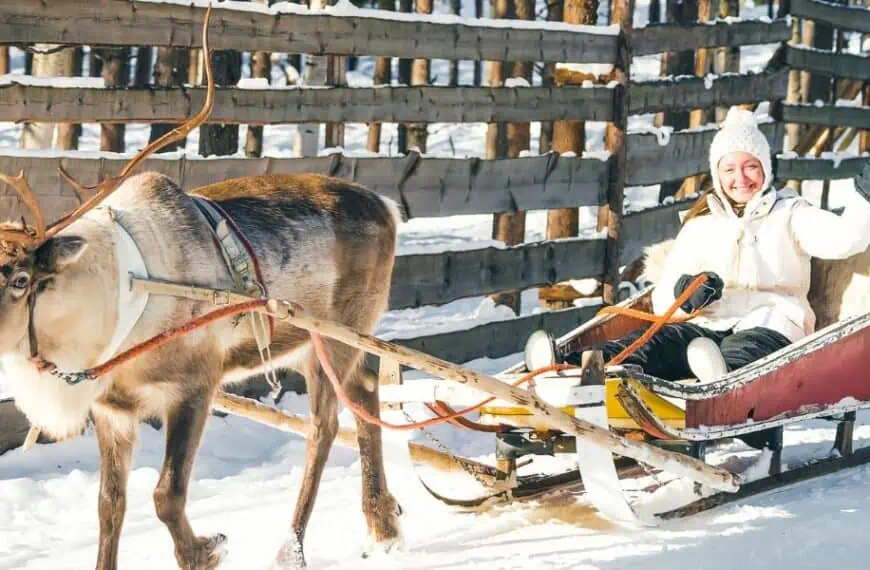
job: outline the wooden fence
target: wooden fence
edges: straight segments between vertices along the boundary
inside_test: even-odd
[[[870,81],[870,57],[825,53],[786,43],[793,33],[788,20],[649,25],[625,33],[616,26],[571,26],[547,22],[521,27],[491,21],[446,23],[425,15],[396,20],[379,17],[384,13],[362,10],[357,17],[304,12],[280,13],[253,5],[248,9],[217,7],[212,17],[214,48],[224,49],[467,60],[503,60],[619,64],[621,43],[628,37],[636,57],[670,51],[783,42],[775,59],[762,72],[722,75],[714,79],[688,76],[579,87],[420,87],[249,89],[220,87],[211,121],[257,125],[303,122],[491,122],[573,120],[617,121],[626,106],[629,114],[770,102],[774,121],[761,126],[775,150],[781,148],[786,123],[870,129],[870,108],[784,103],[789,86],[789,71],[796,69],[858,81]],[[187,189],[235,176],[270,173],[319,172],[352,179],[403,203],[411,217],[433,217],[607,205],[617,155],[568,157],[555,154],[509,159],[425,158],[413,152],[401,157],[233,158],[206,159],[173,155],[149,158],[143,168],[166,173]],[[520,290],[606,274],[607,240],[577,238],[467,251],[399,256],[395,270],[390,301],[391,310],[438,304],[508,290]],[[0,7],[0,44],[60,43],[69,45],[198,47],[204,7],[119,0],[97,2],[20,0]],[[17,76],[0,78],[0,121],[42,120],[46,121],[146,123],[179,121],[201,105],[204,89],[196,87],[158,89],[66,88]],[[404,344],[457,363],[483,357],[499,357],[518,352],[532,328],[546,327],[559,335],[594,315],[598,306],[551,311],[448,333],[401,340]],[[665,145],[654,132],[629,132],[625,138],[625,186],[653,185],[708,172],[707,151],[716,129],[710,127],[672,133]],[[54,175],[60,164],[83,183],[92,183],[119,170],[126,157],[114,154],[93,155],[0,149],[0,172],[26,172],[42,203],[55,215],[77,204],[76,195]],[[679,202],[625,215],[615,241],[620,255],[609,263],[627,264],[641,255],[643,247],[673,236],[677,230],[677,211],[687,206]],[[861,156],[830,159],[779,155],[774,166],[777,180],[837,179],[855,176],[864,165]],[[870,11],[809,0],[791,0],[791,14],[855,31],[870,31]],[[13,217],[22,212],[13,192],[0,186],[0,212]]]

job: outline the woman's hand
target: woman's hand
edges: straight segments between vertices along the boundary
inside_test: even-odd
[[[683,274],[677,281],[674,288],[674,296],[679,297],[698,276],[703,274],[707,276],[707,280],[696,290],[691,294],[688,300],[681,305],[681,309],[688,314],[705,307],[714,301],[721,299],[724,287],[724,283],[720,276],[711,270],[694,275]]]

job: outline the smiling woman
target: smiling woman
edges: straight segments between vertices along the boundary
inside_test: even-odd
[[[694,376],[707,381],[768,355],[815,331],[816,318],[807,298],[810,285],[810,258],[843,259],[867,250],[870,239],[870,165],[856,182],[857,192],[853,193],[842,216],[816,208],[792,191],[772,187],[771,149],[752,112],[734,107],[710,145],[709,162],[714,187],[683,215],[683,225],[667,256],[652,294],[654,312],[661,316],[700,274],[707,276],[704,285],[693,293],[674,316],[691,320],[664,326],[651,340],[623,362],[640,366],[649,374],[672,381]],[[603,351],[605,360],[610,359],[641,336],[645,329],[639,329],[622,338],[594,347]],[[582,351],[564,356],[569,363],[580,363]]]

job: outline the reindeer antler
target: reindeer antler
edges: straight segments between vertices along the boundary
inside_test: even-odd
[[[213,108],[215,88],[209,52],[208,37],[208,26],[212,7],[210,3],[205,14],[203,30],[203,50],[207,83],[206,99],[202,109],[193,117],[164,135],[147,146],[138,153],[127,163],[118,176],[106,178],[94,187],[85,187],[72,178],[62,167],[57,168],[60,174],[82,197],[94,193],[75,210],[50,225],[45,235],[50,238],[74,222],[103,201],[116,190],[129,177],[132,170],[149,155],[172,143],[186,138],[191,131],[197,128],[206,121]]]
[[[23,171],[16,179],[0,174],[0,179],[16,189],[24,202],[37,218],[36,237],[26,230],[0,230],[0,240],[31,245],[39,245],[52,237],[101,203],[120,187],[123,182],[129,177],[133,169],[148,156],[171,143],[184,139],[192,131],[204,123],[210,114],[214,105],[215,87],[209,52],[208,29],[212,6],[209,4],[204,20],[202,41],[207,81],[206,99],[202,109],[193,117],[145,147],[130,160],[116,177],[108,177],[98,184],[91,187],[84,186],[69,175],[63,167],[59,167],[58,171],[65,181],[73,187],[83,201],[77,208],[46,228],[41,212],[28,185],[23,176]]]
[[[17,177],[11,177],[4,174],[0,173],[0,180],[16,190],[21,200],[33,215],[36,226],[35,235],[28,231],[26,227],[22,231],[12,230],[0,230],[0,239],[11,242],[20,243],[27,245],[40,243],[46,239],[46,228],[44,218],[35,197],[24,176],[24,172],[22,170]]]

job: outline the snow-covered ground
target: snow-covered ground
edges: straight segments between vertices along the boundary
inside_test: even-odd
[[[870,469],[860,467],[690,518],[636,531],[612,527],[580,499],[545,509],[532,504],[471,514],[450,510],[427,495],[401,452],[402,439],[390,439],[387,455],[389,485],[403,506],[404,549],[361,559],[367,547],[365,525],[359,506],[359,462],[356,452],[333,448],[305,543],[311,569],[537,569],[610,570],[634,568],[680,570],[751,568],[815,569],[822,567],[853,569],[866,568],[866,524],[862,516],[870,511]],[[211,418],[191,484],[187,511],[198,534],[222,532],[229,536],[229,554],[223,569],[266,568],[287,532],[301,478],[305,440],[233,417]],[[99,466],[95,436],[90,432],[73,441],[38,447],[25,454],[18,450],[0,457],[0,570],[68,570],[92,567],[96,557]],[[120,567],[129,570],[176,567],[169,535],[155,515],[151,497],[162,458],[162,434],[146,425],[142,429],[128,491],[128,513],[121,542]],[[390,312],[382,319],[377,333],[384,338],[409,337],[511,318],[513,314],[483,298],[472,298],[441,306]],[[405,224],[400,233],[399,254],[499,245],[491,239],[491,216],[459,216],[445,219],[416,219]],[[429,125],[429,154],[445,156],[482,156],[486,124]],[[818,421],[786,430],[787,463],[827,451],[835,424]],[[494,442],[487,437],[435,427],[431,433],[457,453],[492,463]],[[295,126],[266,126],[265,154],[275,156],[290,155]],[[642,513],[650,514],[682,497],[687,490],[673,484],[653,498],[631,493]],[[758,454],[735,442],[710,451],[712,462],[748,463]],[[474,491],[469,481],[421,473],[437,489],[461,494]],[[742,48],[742,70],[759,69],[767,61],[773,46]],[[345,152],[353,155],[365,149],[366,125],[347,125]],[[658,188],[628,188],[632,209],[654,204]],[[530,212],[527,222],[527,241],[542,239],[545,226],[545,212]],[[351,85],[370,85],[373,61],[365,57],[349,79]],[[636,59],[634,77],[658,76],[658,56]],[[0,148],[17,147],[20,126],[0,123]],[[488,372],[495,372],[517,360],[517,355],[497,360],[480,359],[467,365]],[[525,471],[571,467],[570,457],[536,459]],[[140,148],[149,134],[143,126],[129,126],[127,132],[128,149]],[[85,125],[81,149],[96,150],[100,141],[97,125]],[[588,150],[603,149],[603,124],[589,124]],[[384,125],[382,154],[396,154],[395,125]],[[305,398],[291,395],[282,400],[281,407],[300,414],[307,410]],[[523,294],[523,313],[539,310],[535,291]],[[438,83],[446,82],[446,62],[435,61],[432,69]],[[852,188],[849,180],[833,183],[832,201]],[[580,223],[591,236],[596,213],[586,210]],[[646,24],[648,4],[638,1],[636,24]],[[870,428],[856,428],[856,446],[868,443]],[[632,117],[631,128],[649,128],[651,116]],[[767,7],[743,7],[745,16],[765,16]],[[461,83],[470,83],[471,63],[461,65]],[[820,182],[803,186],[810,198],[818,198]],[[532,153],[537,152],[538,124],[533,124]],[[196,153],[197,135],[189,137],[187,152]],[[20,52],[16,52],[13,73],[20,72]],[[350,415],[344,410],[341,423],[351,425]],[[428,438],[419,432],[414,437],[424,443]],[[467,15],[474,3],[465,2]],[[640,480],[636,489],[652,481]]]

